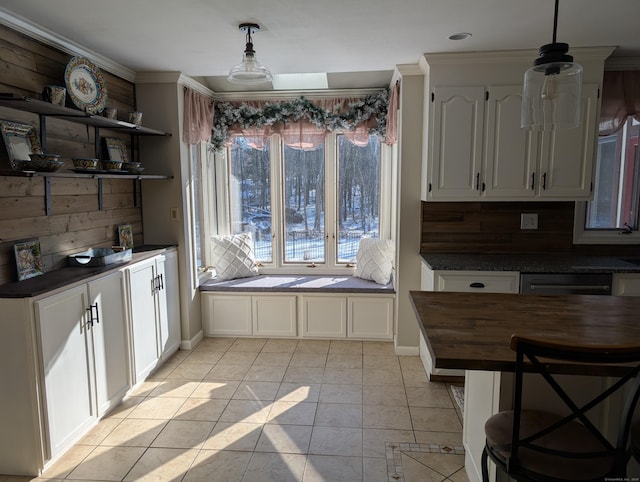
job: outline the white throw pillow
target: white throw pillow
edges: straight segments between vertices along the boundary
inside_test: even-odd
[[[359,248],[356,257],[356,268],[353,276],[368,280],[372,280],[379,284],[385,285],[389,283],[392,273],[395,248],[393,240],[383,240],[367,238],[360,239]]]
[[[259,274],[258,269],[253,252],[253,245],[251,233],[242,233],[233,235],[217,235],[211,236],[212,244],[212,251],[213,263],[216,270],[216,279],[221,281],[254,276]]]

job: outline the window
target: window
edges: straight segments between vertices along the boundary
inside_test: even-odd
[[[329,134],[323,143],[313,148],[299,149],[285,145],[280,135],[273,135],[258,146],[249,138],[235,135],[226,152],[226,165],[219,168],[227,174],[227,207],[230,233],[252,232],[255,256],[266,268],[298,270],[302,267],[317,267],[331,269],[348,266],[355,258],[361,237],[382,237],[381,227],[385,227],[384,235],[388,237],[391,206],[383,209],[382,179],[389,170],[389,148],[372,135],[364,146],[353,144],[344,134]]]
[[[574,230],[574,241],[580,243],[606,243],[623,244],[627,242],[637,243],[637,236],[632,235],[638,231],[638,212],[640,197],[640,153],[638,149],[638,139],[640,131],[640,123],[629,116],[623,127],[615,134],[598,138],[596,169],[593,200],[585,203],[577,203],[576,212],[576,226]]]

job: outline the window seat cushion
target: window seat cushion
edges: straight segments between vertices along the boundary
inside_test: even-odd
[[[299,292],[354,293],[369,293],[396,294],[392,281],[385,285],[381,285],[374,282],[347,275],[260,275],[252,277],[223,281],[215,279],[208,280],[199,287],[200,291],[241,292]]]

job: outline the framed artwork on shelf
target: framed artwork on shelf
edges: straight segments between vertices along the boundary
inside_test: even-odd
[[[12,169],[16,161],[30,160],[29,154],[34,153],[43,153],[40,144],[35,128],[29,124],[25,124],[4,120],[0,120],[0,129]]]
[[[39,240],[35,239],[15,244],[14,249],[18,279],[20,281],[44,274]]]
[[[131,249],[134,247],[133,242],[133,237],[132,228],[130,224],[124,224],[118,226],[118,236],[119,246],[123,247],[126,249]]]
[[[128,153],[127,148],[123,140],[114,138],[104,138],[106,145],[108,154],[111,161],[116,161],[129,162]]]

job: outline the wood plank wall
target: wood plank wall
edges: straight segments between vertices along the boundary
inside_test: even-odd
[[[52,216],[45,216],[44,178],[25,178],[0,175],[0,284],[16,280],[13,246],[17,241],[36,238],[40,240],[45,272],[63,267],[69,254],[93,247],[117,245],[117,225],[132,224],[135,244],[141,244],[143,231],[140,192],[140,185],[135,186],[131,179],[103,179],[103,210],[98,210],[98,181],[91,179],[65,178],[51,178],[51,196]],[[39,98],[45,84],[64,85],[64,70],[71,56],[32,39],[0,24],[0,91]],[[63,168],[72,168],[71,157],[95,157],[94,139],[95,133],[92,127],[47,117],[46,152],[61,154],[66,163]],[[118,108],[118,117],[124,120],[128,111],[135,110],[135,85],[102,70],[108,93],[107,105]],[[38,115],[12,109],[0,107],[0,118],[33,125],[40,135]],[[100,137],[121,137],[131,148],[131,137],[102,128]]]
[[[422,202],[421,243],[421,252],[444,253],[536,253],[611,255],[640,255],[639,246],[573,245],[573,220],[575,203],[571,202]],[[520,217],[521,213],[538,213],[538,230],[520,230]]]

